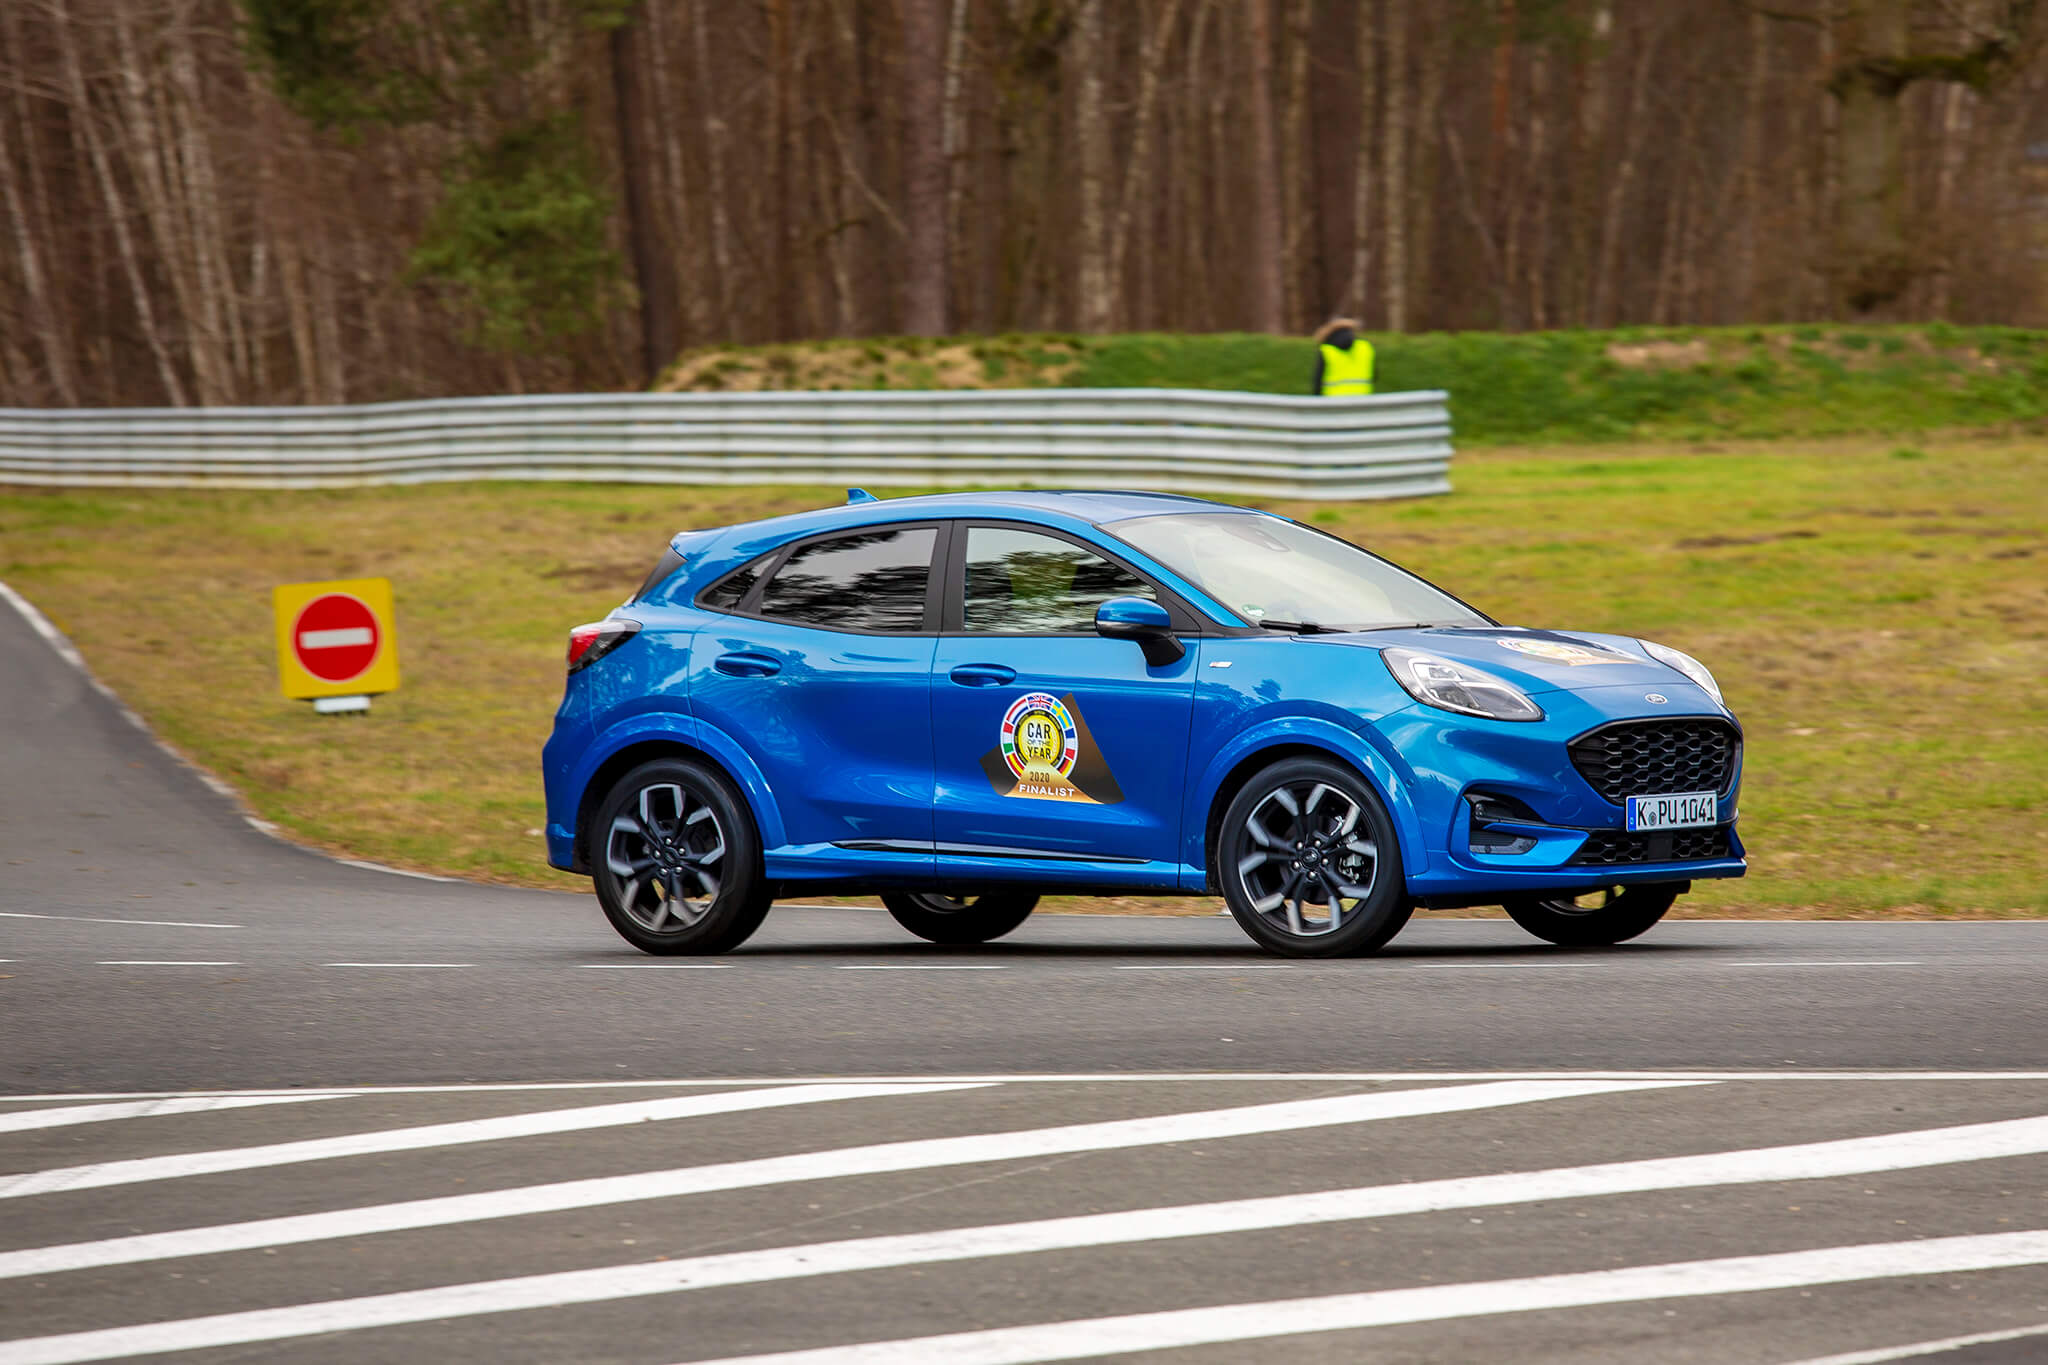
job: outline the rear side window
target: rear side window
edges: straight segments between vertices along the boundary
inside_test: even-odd
[[[773,554],[759,558],[729,575],[699,596],[699,604],[713,610],[729,613],[736,612],[740,604],[759,577],[762,568]]]
[[[796,549],[762,588],[757,609],[764,617],[827,628],[887,633],[912,633],[924,625],[927,589],[937,532],[932,526],[872,530],[813,542]]]

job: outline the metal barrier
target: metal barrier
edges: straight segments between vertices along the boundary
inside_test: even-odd
[[[617,481],[686,484],[862,484],[904,486],[1080,486],[1212,491],[1314,499],[1389,498],[1449,492],[1450,427],[1446,394],[1430,390],[1341,399],[1174,389],[559,395],[455,399],[339,407],[162,409],[0,409],[0,484],[311,488],[486,479]]]

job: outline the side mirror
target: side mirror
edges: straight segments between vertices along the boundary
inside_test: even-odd
[[[1185,647],[1173,633],[1170,615],[1160,603],[1139,597],[1125,596],[1108,599],[1098,607],[1095,623],[1097,633],[1106,638],[1136,641],[1140,645],[1149,666],[1161,666],[1179,661],[1186,653]]]

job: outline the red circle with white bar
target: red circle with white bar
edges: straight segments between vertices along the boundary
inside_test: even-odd
[[[291,646],[296,660],[306,672],[328,683],[344,683],[364,674],[376,660],[381,644],[381,632],[375,613],[360,599],[348,593],[327,593],[311,601],[299,612],[291,631]]]

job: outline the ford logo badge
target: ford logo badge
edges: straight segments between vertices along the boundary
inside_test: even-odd
[[[1645,700],[1650,703],[1660,705],[1668,704],[1668,699],[1664,694],[1652,692],[1645,695]]]

